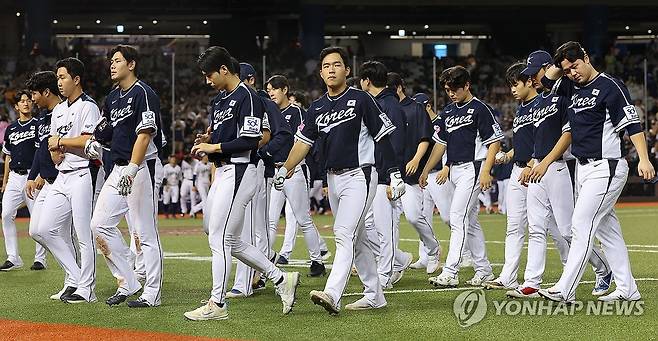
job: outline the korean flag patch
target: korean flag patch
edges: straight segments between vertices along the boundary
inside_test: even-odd
[[[623,107],[624,112],[626,117],[628,121],[638,121],[639,119],[639,117],[636,110],[634,105],[630,105]]]
[[[350,107],[354,107],[356,104],[356,100],[352,99],[353,100],[348,100],[346,104],[346,106]]]
[[[474,108],[471,108],[467,110],[467,113],[470,114],[474,113]]]
[[[235,106],[236,102],[235,100],[231,100],[229,103],[230,108],[231,107]]]
[[[152,111],[145,111],[143,112],[142,113],[142,125],[145,126],[154,126],[155,128],[156,124],[155,113]]]
[[[551,101],[553,103],[554,103],[558,102],[559,98],[560,97],[555,96],[557,97],[553,97]]]
[[[251,136],[255,135],[259,136],[261,133],[261,119],[257,117],[253,116],[246,116],[244,120],[244,124],[242,128],[242,135],[251,135]]]
[[[592,95],[597,96],[600,92],[600,90],[598,89],[593,89],[592,91]]]

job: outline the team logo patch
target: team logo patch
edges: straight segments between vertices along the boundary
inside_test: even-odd
[[[235,106],[236,102],[235,100],[231,100],[229,103],[230,108],[231,107]]]
[[[626,117],[629,121],[634,121],[639,120],[639,116],[637,113],[634,105],[630,105],[623,107],[624,112]]]
[[[152,111],[146,111],[142,113],[142,124],[146,126],[156,126],[156,124],[155,113]]]
[[[261,119],[257,117],[253,116],[247,116],[244,120],[244,124],[242,128],[242,133],[245,134],[255,135],[260,135],[261,131]]]
[[[492,125],[493,133],[494,131],[494,136],[502,136],[503,134],[502,130],[499,124],[496,123]]]
[[[349,107],[354,107],[356,104],[356,100],[352,99],[354,100],[348,100],[346,104]]]
[[[553,103],[554,103],[558,102],[559,98],[560,97],[553,97],[551,101]]]
[[[470,114],[474,113],[474,108],[471,108],[467,110],[467,113]]]
[[[598,89],[593,89],[592,91],[592,95],[597,96],[600,92],[600,90]]]
[[[385,113],[381,113],[379,116],[383,123],[385,128],[391,127],[393,126],[392,122],[389,118]]]

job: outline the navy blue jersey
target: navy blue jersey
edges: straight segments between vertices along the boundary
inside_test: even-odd
[[[570,125],[568,119],[568,101],[566,97],[556,95],[549,92],[545,92],[540,94],[530,110],[533,118],[534,136],[534,152],[533,156],[538,159],[543,159],[551,152],[564,132],[570,131]]]
[[[320,152],[325,162],[320,169],[343,169],[354,168],[369,165],[375,165],[375,142],[382,140],[396,128],[386,114],[382,112],[375,99],[367,93],[358,89],[349,87],[337,96],[331,96],[327,93],[313,102],[308,111],[308,118],[304,123],[301,129],[296,133],[296,137],[299,141],[312,146],[315,141],[322,137],[322,145]],[[398,167],[395,163],[391,161],[392,167]],[[385,157],[393,157],[392,154]]]
[[[553,91],[559,95],[570,96],[568,113],[572,136],[572,154],[579,158],[592,158],[617,159],[623,156],[622,138],[625,129],[630,136],[642,131],[640,120],[626,87],[622,82],[605,73],[599,73],[594,79],[586,84],[577,84],[564,77],[555,82]]]
[[[294,142],[293,133],[290,126],[283,116],[276,103],[269,99],[259,95],[265,110],[265,116],[267,124],[266,128],[271,134],[269,142],[260,149],[259,154],[263,160],[265,165],[265,177],[269,178],[274,176],[274,168],[275,164],[279,164],[285,162]]]
[[[28,180],[33,180],[37,178],[37,176],[41,176],[41,178],[54,178],[57,176],[58,172],[53,162],[48,149],[48,139],[50,136],[50,126],[52,115],[52,111],[47,109],[41,111],[37,119],[37,131],[38,137],[35,143],[36,150],[30,172],[28,176]]]
[[[433,132],[434,133],[438,133],[441,129],[441,128],[445,123],[443,122],[443,118],[439,115],[438,115],[431,121]],[[433,168],[432,167],[432,171],[438,171],[442,169],[443,167],[443,160],[446,156],[445,153],[442,159],[438,161],[437,165]],[[430,145],[428,149],[430,153],[433,148],[435,143],[434,140],[430,140]]]
[[[538,95],[531,100],[527,102],[520,103],[517,109],[513,122],[513,145],[514,153],[513,162],[528,162],[532,157],[534,149],[533,132],[533,117],[531,110],[538,100]]]
[[[395,154],[395,159],[396,163],[400,169],[404,169],[406,150],[405,152],[406,128],[407,124],[404,112],[394,91],[385,87],[375,98],[382,110],[388,117],[395,127],[395,129],[391,134],[391,141]],[[378,184],[389,184],[389,176],[385,169],[382,168],[384,156],[380,148],[376,145],[375,150],[376,165],[378,166]]]
[[[148,130],[152,130],[151,134],[152,138],[147,148],[144,160],[157,159],[162,145],[161,129],[160,102],[159,98],[152,88],[139,79],[128,90],[124,91],[117,87],[112,90],[106,98],[103,115],[108,118],[108,122],[112,128],[112,137],[110,151],[112,163],[115,163],[120,160],[124,162],[131,160],[133,147],[139,134]]]
[[[289,125],[294,134],[297,132],[307,116],[307,112],[303,109],[293,104],[291,104],[281,110],[281,114]]]
[[[406,120],[405,142],[405,153],[403,163],[405,164],[413,159],[417,150],[418,146],[421,142],[428,142],[432,141],[432,135],[434,130],[424,105],[416,102],[409,97],[405,97],[400,103]],[[421,159],[419,166],[419,171],[410,176],[403,176],[405,182],[413,185],[418,184],[418,179],[431,153],[431,144],[427,152]]]
[[[494,116],[494,110],[488,105],[474,96],[469,102],[460,105],[454,102],[445,107],[441,115],[444,119],[439,121],[439,129],[433,136],[434,141],[447,146],[447,164],[469,162],[486,158],[488,145],[503,139],[503,135],[502,130],[499,125]]]
[[[240,83],[232,92],[220,92],[213,100],[211,104],[212,110],[211,143],[216,144],[221,143],[222,153],[209,153],[209,160],[215,163],[225,162],[230,163],[257,163],[256,155],[258,143],[262,135],[264,108],[264,103],[258,95],[244,83]]]
[[[500,181],[508,179],[511,177],[512,167],[513,169],[513,164],[511,163],[502,163],[504,164],[500,164],[494,165],[493,170],[493,175],[497,181]]]
[[[6,128],[5,133],[3,147],[3,152],[7,155],[11,156],[11,160],[9,166],[10,170],[21,170],[25,171],[30,169],[32,165],[36,148],[36,144],[38,140],[37,131],[37,120],[31,117],[29,120],[21,122],[20,120],[15,121]]]

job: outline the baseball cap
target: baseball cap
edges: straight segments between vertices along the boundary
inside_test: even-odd
[[[552,56],[547,52],[543,50],[538,50],[531,53],[530,54],[527,59],[527,64],[526,68],[521,71],[521,74],[529,76],[535,75],[539,70],[545,66],[553,63]]]
[[[254,68],[251,64],[247,63],[240,63],[240,80],[244,81],[254,76],[255,76],[256,72]]]
[[[414,95],[413,94],[412,99],[416,102],[425,105],[430,101],[430,99],[428,95],[424,93],[418,93]]]

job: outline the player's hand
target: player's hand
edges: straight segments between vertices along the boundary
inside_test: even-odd
[[[54,151],[60,149],[60,146],[59,142],[60,138],[59,136],[50,136],[48,140],[48,148],[50,151]]]
[[[195,146],[196,144],[205,143],[209,143],[210,141],[210,137],[212,132],[210,127],[208,127],[205,134],[197,134],[194,142]]]
[[[501,151],[495,155],[495,164],[505,164],[510,162],[511,158],[509,154]]]
[[[389,182],[390,189],[390,193],[387,189],[387,195],[390,200],[396,200],[400,198],[405,192],[405,185],[402,178],[400,171],[395,171],[390,173],[389,178],[390,176],[390,184]]]
[[[102,155],[102,145],[97,141],[95,139],[92,134],[92,137],[86,141],[85,145],[84,152],[89,158],[90,159],[101,159]]]
[[[121,176],[118,183],[117,188],[120,195],[125,196],[129,195],[132,190],[132,186],[135,177],[139,169],[139,166],[133,163],[129,163],[127,166],[122,169]]]
[[[446,182],[449,176],[449,167],[447,166],[443,166],[443,168],[438,172],[437,173],[435,180],[437,184],[442,185]]]
[[[281,166],[277,171],[274,176],[273,181],[273,185],[275,189],[281,191],[283,188],[284,182],[286,178],[288,175],[288,171],[285,167]]]
[[[655,177],[656,173],[654,168],[652,164],[647,160],[643,160],[641,159],[638,165],[638,173],[640,177],[647,181],[652,179]]]
[[[534,166],[531,170],[528,176],[528,182],[535,183],[536,183],[540,182],[542,178],[545,174],[547,170],[548,166],[548,165],[543,162],[540,162]]]
[[[194,186],[192,188],[193,193],[194,192],[198,192],[197,188]]]
[[[493,176],[491,175],[489,171],[485,171],[483,170],[480,175],[480,187],[482,191],[485,191],[491,188],[493,180]]]
[[[36,188],[37,190],[41,190],[45,184],[45,179],[44,179],[39,176],[37,176],[36,180],[35,178]]]
[[[60,149],[56,149],[54,150],[50,150],[50,155],[52,160],[55,165],[59,165],[64,159],[64,152]]]
[[[423,171],[420,176],[419,179],[419,186],[424,189],[425,188],[426,188],[428,183],[427,181],[429,174]]]
[[[4,185],[0,186],[0,193],[4,193],[5,191],[6,184],[2,184]]]
[[[407,177],[412,175],[415,174],[418,169],[419,165],[419,160],[413,159],[407,163],[405,168]]]
[[[198,156],[202,156],[202,154],[209,154],[218,152],[216,144],[211,144],[203,142],[195,145],[192,147],[191,154]]]
[[[528,166],[523,169],[518,179],[518,182],[522,185],[526,187],[528,186],[531,170],[532,172],[532,168]]]
[[[328,187],[323,187],[322,190],[323,197],[328,198]]]

